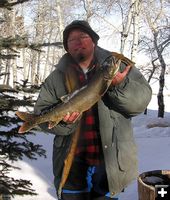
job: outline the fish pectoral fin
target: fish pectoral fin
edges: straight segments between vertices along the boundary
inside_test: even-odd
[[[74,120],[72,123],[75,123],[78,119],[79,121],[82,116],[82,113],[80,113]]]
[[[50,121],[48,124],[48,129],[51,129],[59,123],[55,121]]]

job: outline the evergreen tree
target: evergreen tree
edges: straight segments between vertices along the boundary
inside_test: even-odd
[[[33,92],[40,88],[33,86],[28,86],[28,81],[24,79],[23,84],[16,83],[17,87],[14,89],[5,83],[0,85],[0,199],[3,199],[1,195],[8,195],[12,196],[17,195],[36,195],[36,191],[32,188],[32,184],[30,180],[16,179],[10,176],[9,172],[15,169],[15,170],[20,169],[13,165],[14,160],[15,161],[21,160],[25,157],[36,160],[38,156],[46,157],[45,152],[41,145],[35,144],[27,139],[27,135],[35,133],[31,132],[24,135],[18,134],[19,123],[21,122],[15,115],[15,111],[21,106],[27,106],[31,107],[34,105],[34,101],[32,100],[32,96],[29,95],[29,98],[23,96],[23,99],[19,99],[16,94],[22,90],[29,92]],[[30,48],[37,49],[41,44],[36,45],[30,44],[28,42],[27,36],[21,36],[17,35],[13,36],[4,36],[0,35],[0,61],[2,64],[3,60],[9,60],[13,59],[18,56],[17,48]],[[15,5],[29,1],[30,0],[19,0],[15,1],[5,0],[0,0],[0,9],[12,10]],[[4,76],[8,75],[9,71],[2,72],[2,67],[0,70],[0,79]],[[0,18],[0,25],[6,21]]]
[[[15,179],[9,176],[9,172],[17,168],[11,164],[14,161],[22,160],[24,156],[30,159],[37,159],[38,156],[45,156],[45,151],[40,144],[35,144],[27,139],[27,134],[24,135],[18,134],[19,122],[21,122],[14,114],[20,105],[33,106],[34,102],[30,99],[25,100],[25,96],[22,100],[15,97],[14,93],[18,91],[0,85],[0,143],[0,194],[21,195],[34,195],[36,194],[35,190],[31,188],[32,185],[30,181],[21,179]],[[28,132],[28,134],[33,134],[32,132]]]

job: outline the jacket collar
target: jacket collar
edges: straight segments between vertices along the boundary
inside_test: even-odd
[[[99,65],[99,66],[103,63],[106,58],[112,55],[113,54],[109,51],[102,48],[98,46],[97,46],[95,50],[95,56]],[[65,72],[67,68],[70,64],[70,63],[74,63],[74,61],[70,55],[70,54],[67,53],[63,55],[59,62],[56,66],[56,69],[57,67],[60,71]]]

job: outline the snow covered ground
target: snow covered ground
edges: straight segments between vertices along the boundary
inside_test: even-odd
[[[133,119],[134,133],[136,141],[138,147],[139,167],[139,174],[147,171],[156,170],[160,170],[165,169],[170,170],[170,115],[170,93],[165,95],[165,118],[161,119],[157,119],[157,98],[154,94],[148,108],[148,115],[141,114]],[[37,143],[42,144],[47,151],[47,159],[40,158],[36,161],[31,161],[27,159],[13,163],[15,165],[22,169],[11,172],[14,177],[27,179],[31,181],[38,194],[37,196],[25,196],[21,197],[17,196],[12,199],[17,200],[56,200],[55,190],[53,185],[52,162],[52,151],[53,137],[54,136],[42,133],[37,133],[36,136],[32,136],[31,140],[33,140]],[[120,195],[120,200],[138,200],[137,182],[135,181],[126,188],[125,192]],[[147,124],[161,124],[165,125],[169,127],[161,127],[147,128]]]

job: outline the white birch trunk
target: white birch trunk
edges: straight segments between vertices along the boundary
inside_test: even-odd
[[[58,15],[59,22],[58,27],[59,25],[58,29],[59,27],[59,38],[61,42],[63,40],[63,36],[64,24],[64,19],[63,21],[64,18],[62,10],[62,6],[61,5],[60,0],[57,0],[57,6],[56,7]],[[64,52],[64,48],[62,51],[62,55]]]
[[[132,22],[133,12],[134,8],[135,0],[131,0],[129,11],[127,16],[127,20],[126,21],[124,26],[123,24],[123,29],[121,33],[121,44],[120,51],[123,55],[125,47],[127,38],[128,38],[129,33]]]
[[[15,87],[17,80],[17,63],[16,59],[18,58],[14,58],[13,60],[12,58],[12,63],[13,77],[12,76],[13,80],[13,86],[15,89]],[[10,15],[11,13],[11,34],[14,39],[16,34],[15,33],[15,28],[16,30],[15,25],[16,14],[14,9],[12,9]],[[14,46],[13,49],[14,50],[16,51],[17,50]]]
[[[132,47],[131,54],[131,58],[134,62],[136,61],[136,57],[138,48],[139,36],[139,16],[141,4],[141,0],[136,0],[136,1],[134,5],[133,21],[133,36]]]

